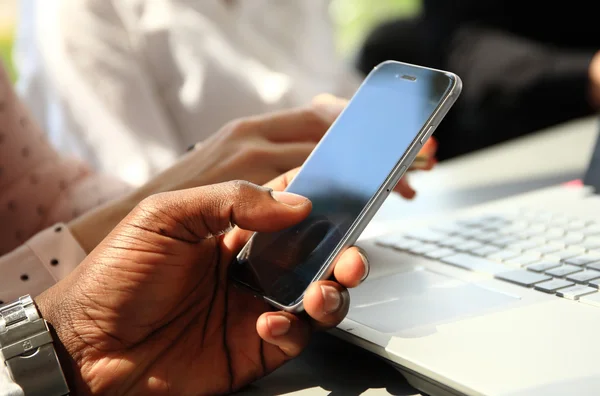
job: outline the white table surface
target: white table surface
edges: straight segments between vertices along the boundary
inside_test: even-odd
[[[414,201],[407,202],[395,196],[389,198],[363,235],[377,234],[399,223],[420,220],[453,210],[517,194],[583,177],[595,142],[597,131],[597,122],[595,118],[575,121],[484,150],[445,162],[432,171],[412,174],[411,180],[418,193]],[[421,395],[411,387],[397,371],[376,357],[356,347],[327,334],[319,334],[301,356],[243,391],[241,395],[341,395],[345,396],[360,395]]]

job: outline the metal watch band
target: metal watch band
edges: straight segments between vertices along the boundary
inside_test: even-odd
[[[69,395],[69,389],[54,348],[52,337],[46,321],[41,318],[32,298],[27,295],[12,303],[0,307],[0,351],[4,358],[6,366],[14,382],[22,388],[25,396],[60,396]]]

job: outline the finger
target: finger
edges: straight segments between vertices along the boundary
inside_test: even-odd
[[[244,122],[244,126],[240,128],[262,136],[271,141],[276,142],[318,142],[323,136],[330,126],[332,122],[320,112],[309,106],[289,110],[276,112],[248,118]]]
[[[343,320],[349,309],[350,297],[348,291],[341,285],[336,282],[327,280],[325,281],[319,281],[311,284],[305,294],[303,301],[304,309],[308,315],[312,318],[313,327],[318,330],[331,328],[336,326]]]
[[[427,171],[433,169],[433,168],[437,163],[435,157],[429,157],[427,158],[423,158],[418,161],[416,159],[411,166],[410,165],[409,171],[419,170],[423,170]]]
[[[225,237],[225,245],[233,251],[242,246],[249,240],[253,233],[253,230],[245,230],[241,228],[236,228]],[[264,186],[275,191],[284,191],[288,186],[299,171],[299,167],[289,171],[274,179]]]
[[[426,142],[421,149],[419,153],[428,156],[432,157],[436,154],[438,146],[437,140],[432,135]]]
[[[264,341],[278,347],[289,359],[298,356],[303,349],[308,345],[312,331],[309,323],[300,319],[296,316],[290,313],[284,312],[269,312],[261,315],[257,321],[256,328],[259,335]]]
[[[275,163],[276,168],[282,173],[284,173],[290,170],[301,166],[316,146],[316,143],[312,142],[292,142],[288,143],[273,143],[272,145],[273,155],[276,156]]]
[[[320,94],[313,98],[311,105],[319,114],[331,123],[333,123],[345,108],[347,106],[348,100],[346,99],[340,98],[330,94]]]
[[[269,188],[275,191],[281,191],[285,190],[300,170],[300,166],[296,168],[291,170],[265,184],[265,187]]]
[[[344,252],[337,261],[334,268],[334,277],[341,285],[347,288],[352,288],[358,286],[361,282],[365,280],[369,273],[369,263],[365,253],[359,247],[351,247]]]
[[[400,180],[394,189],[394,191],[398,192],[400,195],[407,199],[412,199],[416,196],[416,192],[410,185],[406,176],[405,176],[400,179]]]
[[[179,231],[179,238],[192,242],[198,241],[207,237],[221,234],[236,225],[243,229],[260,232],[274,232],[291,226],[301,221],[310,213],[311,205],[309,200],[298,195],[285,192],[273,192],[267,188],[241,181],[235,181],[173,192],[157,194],[145,200],[139,205],[137,217],[146,220],[141,226],[155,230],[160,234],[166,222]]]

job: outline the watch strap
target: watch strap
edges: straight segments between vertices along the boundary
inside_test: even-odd
[[[25,396],[63,396],[69,394],[69,389],[54,347],[52,337],[46,321],[41,318],[32,298],[29,296],[25,296],[12,303],[0,307],[0,351],[4,358],[4,362],[14,382],[22,388]]]

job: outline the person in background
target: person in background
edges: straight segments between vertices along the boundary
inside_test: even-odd
[[[48,132],[52,144],[64,153],[74,154],[88,162],[93,169],[115,176],[134,186],[140,185],[176,161],[189,145],[205,139],[227,122],[236,118],[304,105],[322,91],[344,98],[351,97],[361,80],[357,72],[337,58],[328,10],[329,0],[278,1],[274,0],[138,0],[134,1],[78,0],[22,0],[16,58],[19,69],[18,89],[34,116]]]
[[[437,158],[443,160],[577,118],[596,114],[600,109],[600,26],[597,22],[600,4],[583,0],[577,0],[557,5],[541,1],[493,0],[487,1],[467,0],[456,2],[437,0],[423,0],[422,14],[414,19],[388,21],[377,27],[365,41],[358,55],[357,66],[362,73],[366,73],[381,60],[392,59],[444,69],[457,73],[462,79],[464,84],[461,96],[436,134],[440,144]]]

